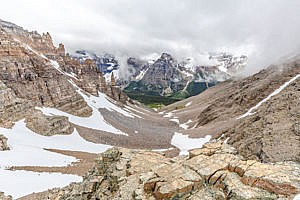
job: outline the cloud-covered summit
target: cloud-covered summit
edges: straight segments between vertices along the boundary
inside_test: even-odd
[[[241,1],[235,0],[185,0],[147,0],[143,1],[137,0],[87,0],[83,1],[75,0],[45,0],[41,1],[35,0],[13,0],[1,2],[0,13],[1,19],[13,22],[27,29],[51,33],[56,43],[61,42],[65,43],[68,51],[73,51],[77,49],[86,49],[101,53],[105,51],[121,56],[146,56],[155,53],[168,52],[178,57],[192,56],[196,58],[201,58],[201,52],[227,51],[236,54],[245,54],[249,56],[249,63],[252,72],[263,66],[275,62],[282,56],[300,51],[300,17],[299,13],[300,1],[296,0],[245,0]]]

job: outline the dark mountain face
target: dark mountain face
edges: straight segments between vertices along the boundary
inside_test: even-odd
[[[183,74],[179,71],[177,62],[169,54],[165,53],[163,53],[161,57],[149,67],[142,79],[140,80],[142,84],[146,85],[149,90],[154,91],[161,95],[168,95],[172,93],[172,91],[177,91],[182,90],[185,86],[188,80],[184,78]]]
[[[168,53],[163,53],[157,60],[149,62],[144,62],[134,58],[128,59],[128,64],[134,67],[135,72],[131,81],[124,91],[132,98],[147,104],[149,98],[157,103],[167,104],[201,93],[209,87],[213,86],[232,77],[237,72],[246,66],[247,59],[245,56],[237,57],[225,54],[217,54],[208,58],[208,60],[213,60],[214,65],[198,65],[192,63],[192,59],[187,59],[179,62]]]
[[[156,103],[165,105],[200,93],[208,88],[228,79],[245,67],[247,60],[247,56],[241,56],[239,57],[224,53],[216,54],[207,54],[207,59],[206,63],[201,65],[194,62],[192,58],[188,58],[181,61],[177,60],[168,53],[162,53],[158,59],[154,60],[147,60],[134,57],[129,57],[127,60],[126,66],[120,66],[118,59],[113,55],[109,54],[97,55],[88,51],[80,50],[75,52],[72,56],[82,62],[87,59],[92,59],[103,74],[107,82],[110,82],[111,73],[113,72],[116,76],[116,83],[133,99],[135,99],[147,104],[148,100],[146,102],[144,98],[149,98]]]

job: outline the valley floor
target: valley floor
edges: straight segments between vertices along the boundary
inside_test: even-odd
[[[187,155],[189,150],[199,148],[220,133],[224,129],[233,126],[239,120],[237,116],[233,114],[231,118],[202,126],[198,124],[198,114],[202,110],[206,109],[206,105],[197,104],[197,101],[202,102],[198,97],[193,97],[173,105],[167,107],[162,111],[158,112],[145,108],[130,104],[124,105],[120,105],[103,94],[99,94],[98,97],[85,94],[78,88],[77,92],[84,98],[87,103],[93,110],[92,116],[88,117],[79,117],[66,113],[54,108],[37,108],[46,116],[60,115],[68,117],[74,128],[73,134],[67,135],[44,136],[36,133],[27,128],[24,120],[18,121],[11,129],[7,128],[0,128],[1,134],[8,138],[8,142],[10,150],[0,152],[0,190],[6,194],[24,200],[37,198],[44,193],[30,194],[44,191],[56,187],[62,187],[67,185],[72,182],[78,182],[82,181],[82,177],[87,171],[93,167],[96,154],[103,152],[114,146],[132,149],[144,149],[164,152],[165,157],[173,157],[179,155]],[[217,87],[205,93],[208,96],[219,88]],[[295,81],[299,76],[297,74]],[[287,87],[288,83],[283,86]]]
[[[16,123],[12,129],[0,128],[1,133],[8,138],[8,142],[10,150],[0,152],[0,170],[2,171],[0,175],[0,190],[14,198],[29,199],[36,198],[28,194],[33,193],[41,192],[54,187],[61,187],[73,182],[81,181],[83,176],[89,169],[93,167],[96,153],[100,153],[113,146],[135,149],[146,149],[156,151],[163,151],[167,157],[173,157],[179,154],[186,154],[188,149],[200,147],[211,138],[209,137],[203,139],[192,139],[179,133],[184,130],[177,122],[168,118],[162,113],[158,113],[146,108],[142,108],[131,104],[120,107],[107,97],[97,97],[90,96],[85,98],[88,103],[94,109],[93,116],[89,117],[95,123],[99,120],[99,123],[105,124],[109,128],[97,127],[96,124],[84,124],[84,119],[65,113],[53,108],[38,108],[46,115],[67,115],[75,128],[71,135],[65,135],[43,136],[35,133],[26,127],[26,123],[23,120]],[[105,98],[108,104],[99,106],[100,100],[103,104],[103,98]],[[193,146],[187,147],[186,144],[193,142]],[[21,187],[22,189],[15,190],[16,187]],[[30,185],[30,187],[22,187],[24,185]],[[16,178],[11,179],[12,175]]]

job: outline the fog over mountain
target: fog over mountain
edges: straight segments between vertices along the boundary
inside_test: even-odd
[[[300,1],[296,0],[275,0],[271,1],[261,0],[247,0],[243,1],[231,0],[217,1],[189,0],[185,1],[179,0],[151,0],[146,1],[134,0],[88,0],[84,1],[74,0],[50,0],[38,1],[30,0],[26,1],[18,0],[4,1],[0,6],[1,19],[13,22],[30,30],[38,29],[39,32],[50,32],[55,42],[63,42],[68,48],[67,50],[71,52],[77,49],[86,49],[98,52],[109,52],[121,57],[130,55],[145,56],[155,53],[168,52],[178,57],[194,56],[201,63],[201,52],[220,51],[225,51],[237,54],[246,54],[249,58],[249,71],[254,72],[264,66],[275,62],[283,56],[292,54],[300,49],[300,17],[299,13]]]

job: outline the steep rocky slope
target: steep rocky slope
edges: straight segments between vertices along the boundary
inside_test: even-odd
[[[182,61],[178,61],[168,53],[163,53],[157,60],[145,61],[134,58],[128,59],[128,68],[131,69],[132,78],[129,84],[124,90],[131,98],[136,99],[146,104],[150,104],[150,101],[166,105],[185,98],[199,94],[208,88],[218,83],[226,80],[232,77],[246,66],[247,60],[247,56],[236,57],[225,54],[206,55],[206,60],[204,64],[197,63],[190,58]]]
[[[229,129],[223,132],[223,137],[228,138],[228,143],[234,145],[239,151],[243,155],[248,158],[257,158],[262,161],[268,162],[269,161],[278,161],[291,160],[300,162],[300,79],[298,78],[280,93],[264,104],[262,104],[258,110],[252,115],[239,120],[239,122]]]
[[[181,131],[194,137],[203,137],[208,134],[218,138],[222,136],[224,140],[228,138],[228,142],[238,149],[239,153],[249,159],[255,158],[265,162],[269,161],[274,162],[288,160],[299,161],[299,154],[300,140],[298,132],[299,116],[299,78],[290,84],[280,92],[262,103],[260,107],[253,111],[253,115],[240,118],[250,109],[255,106],[291,79],[299,74],[300,70],[300,58],[298,56],[279,64],[273,65],[252,76],[239,80],[228,80],[213,87],[199,95],[174,104],[164,108],[164,112],[169,112],[173,110],[172,116],[177,117],[181,124],[191,120],[188,130]]]
[[[71,79],[84,90],[94,95],[98,95],[97,91],[99,90],[120,101],[126,101],[127,97],[114,85],[106,85],[103,77],[92,60],[86,60],[83,64],[65,54],[64,46],[61,43],[58,48],[54,47],[51,37],[49,33],[41,35],[36,32],[29,32],[14,24],[0,20],[0,92],[0,114],[1,112],[0,120],[1,126],[7,127],[12,126],[12,122],[28,117],[30,122],[36,122],[42,124],[42,122],[37,120],[35,107],[54,107],[71,114],[86,117],[92,114],[91,109],[69,81]],[[66,124],[63,119],[52,119],[44,117],[44,122],[50,124],[59,124],[63,130]],[[36,125],[35,128],[44,126]],[[38,117],[43,117],[40,113]]]
[[[208,143],[201,149],[192,150],[188,158],[166,158],[161,154],[152,152],[121,149],[113,149],[109,150],[98,157],[95,167],[86,175],[82,183],[75,183],[61,189],[55,189],[41,194],[30,196],[40,199],[81,199],[85,200],[92,199],[280,199],[290,199],[300,191],[300,177],[299,164],[291,163],[263,164],[254,160],[244,160],[243,157],[239,156],[234,148],[221,142],[215,143]]]

